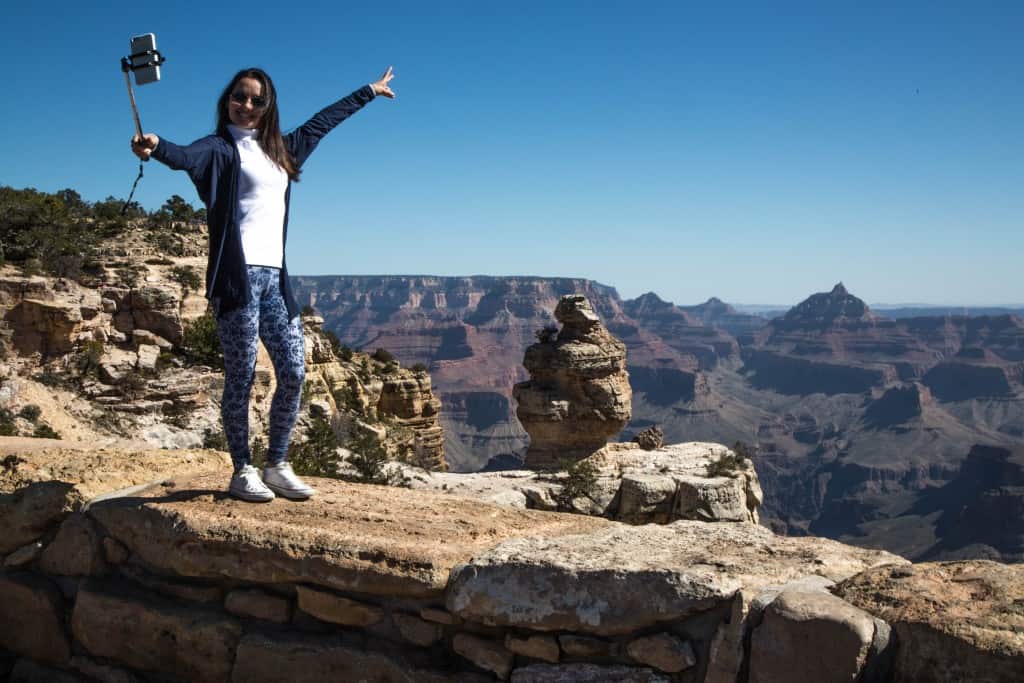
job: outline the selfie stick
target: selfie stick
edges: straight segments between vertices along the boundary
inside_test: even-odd
[[[132,109],[137,135],[141,138],[143,134],[136,102],[129,74],[137,70],[158,67],[163,64],[166,60],[160,52],[154,48],[135,53],[121,59],[121,67],[123,71]],[[152,81],[146,79],[141,85]]]
[[[143,133],[130,75],[134,72],[138,86],[159,80],[159,67],[166,61],[162,54],[155,48],[155,37],[152,33],[134,37],[130,41],[130,47],[132,54],[121,59],[121,69],[124,75],[132,110],[136,133],[141,142]],[[135,180],[128,198],[123,205],[121,213],[125,214],[130,204],[139,181],[143,176],[143,164],[140,159],[138,175]]]

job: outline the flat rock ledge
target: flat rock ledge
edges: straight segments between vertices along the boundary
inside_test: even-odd
[[[828,668],[862,680],[888,680],[887,658],[896,646],[914,653],[916,641],[903,641],[874,610],[828,593],[834,582],[916,569],[897,556],[817,538],[782,538],[750,522],[714,523],[684,520],[665,525],[632,526],[596,517],[517,509],[434,492],[313,480],[320,493],[311,501],[245,504],[223,495],[230,468],[223,455],[206,452],[105,453],[7,449],[0,496],[9,526],[26,541],[0,554],[0,679],[71,681],[330,681],[699,681],[746,681],[754,661],[766,663],[757,681],[783,681],[794,669],[787,662],[837,662]],[[982,651],[985,643],[953,634],[967,651]],[[44,501],[45,515],[30,515],[32,499]],[[1011,664],[1020,660],[1018,650],[999,651]],[[999,585],[1017,585],[1012,566]],[[935,576],[956,586],[956,576]]]
[[[1003,681],[1024,681],[1024,573],[1020,566],[979,560],[873,568],[839,584],[834,590],[838,596],[889,623],[895,632],[897,640],[894,669],[897,680],[990,682]]]

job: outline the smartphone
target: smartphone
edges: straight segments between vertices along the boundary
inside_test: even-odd
[[[155,34],[149,33],[130,38],[130,52],[136,85],[142,85],[159,81],[160,77],[160,68],[155,55],[152,51],[156,50]]]

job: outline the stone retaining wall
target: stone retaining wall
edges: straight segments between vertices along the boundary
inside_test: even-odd
[[[888,623],[828,591],[835,581],[866,575],[875,579],[843,584],[850,599],[869,610],[870,587],[920,573],[899,557],[814,538],[782,538],[755,524],[682,521],[667,525],[632,526],[592,517],[506,508],[438,493],[317,480],[318,497],[305,503],[245,504],[223,496],[227,464],[214,454],[169,452],[77,454],[88,465],[76,470],[69,452],[38,452],[0,456],[0,523],[7,538],[0,575],[0,673],[13,681],[409,681],[622,682],[900,680],[897,653],[909,651],[892,636],[902,617],[887,612]],[[1020,590],[1004,575],[993,611],[1021,602]],[[1016,670],[1024,659],[1001,643],[1001,672]],[[978,656],[970,666],[987,667],[982,643],[961,641]],[[153,483],[137,482],[145,470]]]

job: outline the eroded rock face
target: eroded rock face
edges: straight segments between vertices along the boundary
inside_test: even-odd
[[[889,623],[898,641],[893,677],[896,682],[927,681],[945,682],[968,681],[983,683],[1024,680],[1024,608],[1024,578],[1016,566],[979,560],[961,562],[925,563],[908,566],[876,567],[838,584],[833,591],[841,598]]]
[[[593,454],[628,423],[631,416],[631,393],[626,365],[626,346],[607,331],[585,297],[578,295],[563,296],[555,310],[555,317],[563,326],[557,338],[532,345],[527,349],[523,363],[530,375],[530,380],[514,385],[513,394],[518,404],[517,417],[531,437],[525,461],[527,467],[538,469],[556,469],[562,460],[578,460]]]

